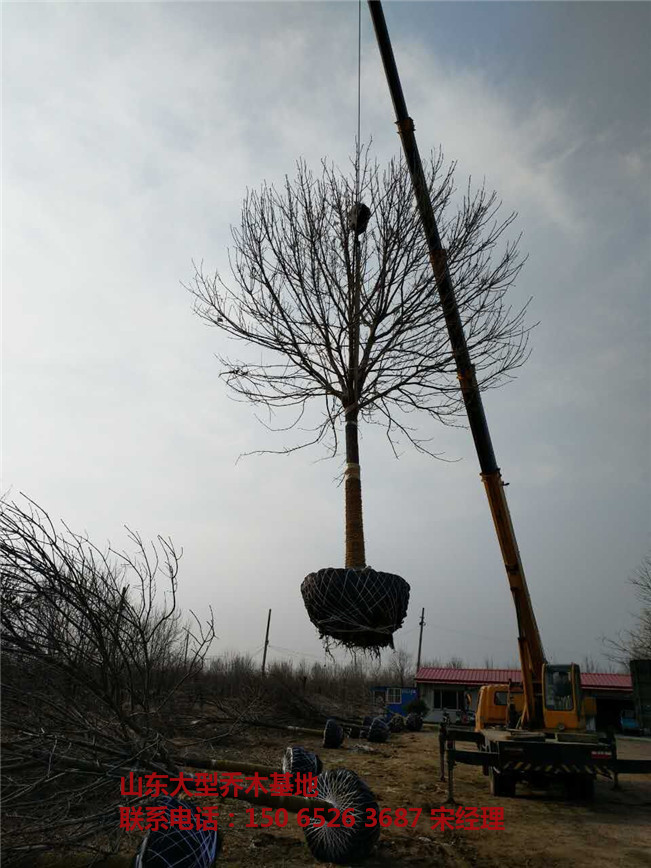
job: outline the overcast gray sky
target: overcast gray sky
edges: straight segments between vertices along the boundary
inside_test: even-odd
[[[190,279],[193,259],[221,269],[245,189],[291,174],[299,156],[316,166],[323,155],[344,166],[353,150],[356,129],[357,3],[3,3],[4,92],[3,223],[3,490],[26,494],[100,543],[126,544],[124,523],[148,536],[169,535],[183,550],[180,603],[200,613],[213,605],[219,638],[211,653],[261,647],[268,608],[273,608],[271,643],[294,654],[323,659],[321,645],[303,607],[299,587],[306,572],[343,563],[343,491],[334,482],[342,467],[318,451],[235,461],[244,450],[283,445],[256,422],[250,407],[228,399],[214,354],[234,348],[195,317],[181,282]],[[651,76],[649,46],[651,7],[646,3],[395,3],[384,4],[403,87],[422,153],[440,145],[458,164],[459,181],[470,174],[498,190],[508,210],[515,210],[529,259],[512,297],[516,306],[532,295],[533,355],[514,383],[485,397],[487,413],[547,654],[557,661],[603,660],[600,638],[631,626],[636,600],[626,580],[651,545],[649,295]],[[468,430],[439,430],[434,445],[455,463],[439,462],[408,452],[395,461],[380,430],[365,429],[361,447],[368,563],[400,574],[411,583],[411,610],[395,642],[415,652],[421,606],[427,610],[423,658],[459,656],[469,665],[517,660],[514,612]],[[400,152],[388,93],[365,4],[362,59],[362,134],[381,161]]]

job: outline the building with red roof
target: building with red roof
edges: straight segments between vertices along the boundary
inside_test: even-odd
[[[519,669],[473,669],[442,667],[420,667],[415,679],[419,695],[430,708],[425,720],[438,722],[446,711],[454,721],[457,714],[467,708],[470,697],[470,708],[475,708],[478,691],[482,685],[505,683],[521,684],[521,673]],[[596,727],[600,729],[618,725],[622,709],[633,708],[633,688],[630,674],[612,673],[581,673],[581,683],[584,694],[595,697],[597,705]]]

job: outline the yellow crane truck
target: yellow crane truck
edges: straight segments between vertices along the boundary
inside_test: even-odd
[[[524,695],[521,685],[510,682],[506,684],[497,684],[485,685],[480,688],[477,701],[477,708],[475,716],[475,730],[480,731],[488,727],[515,728],[521,717],[524,707]],[[581,728],[590,728],[588,722],[596,719],[596,700],[592,697],[581,694],[579,701],[580,712],[579,719],[585,721]],[[558,711],[565,711],[569,701],[568,697],[558,697],[559,690],[558,683],[555,689],[557,696]],[[562,729],[566,728],[567,722],[566,718],[560,717],[554,722],[556,727]],[[557,681],[564,676],[556,675]],[[553,724],[550,716],[549,724]]]
[[[416,201],[428,246],[431,263],[457,367],[457,373],[470,427],[516,613],[522,683],[499,714],[499,725],[492,728],[489,711],[496,712],[495,696],[509,687],[502,685],[481,687],[476,731],[449,729],[447,754],[449,772],[459,762],[481,765],[490,779],[491,793],[503,796],[513,795],[517,781],[545,783],[561,778],[573,795],[584,798],[593,796],[595,775],[601,773],[609,777],[621,770],[651,773],[651,761],[617,762],[615,739],[586,731],[586,709],[581,691],[579,666],[575,664],[561,665],[547,663],[529,593],[506,498],[504,485],[491,440],[480,392],[468,348],[443,245],[441,241],[416,142],[414,123],[408,113],[380,0],[367,0],[395,112],[397,125],[413,186]],[[455,741],[474,740],[480,751],[455,750]]]

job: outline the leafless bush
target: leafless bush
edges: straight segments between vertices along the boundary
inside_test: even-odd
[[[271,660],[264,675],[251,657],[235,654],[228,654],[213,660],[201,675],[202,691],[209,705],[225,713],[230,708],[229,699],[242,699],[244,690],[249,697],[255,697],[249,708],[250,720],[263,718],[289,724],[301,722],[318,725],[327,717],[334,715],[351,716],[370,712],[373,686],[399,686],[402,678],[403,686],[410,686],[413,675],[411,668],[412,655],[401,649],[386,658],[384,666],[364,657],[341,664],[331,660],[323,663],[289,659]]]
[[[178,556],[171,542],[159,536],[157,543],[147,544],[133,531],[128,534],[135,553],[103,551],[65,525],[55,526],[44,510],[29,500],[24,505],[0,503],[0,568],[2,667],[2,814],[5,857],[55,846],[81,844],[104,851],[116,845],[120,776],[131,767],[164,773],[177,769],[161,731],[171,700],[184,683],[198,674],[214,635],[212,613],[206,623],[183,620],[176,603]]]
[[[643,557],[643,559],[628,580],[635,589],[636,597],[640,605],[639,610],[635,613],[636,623],[632,630],[619,634],[615,639],[604,638],[607,657],[627,672],[630,659],[651,659],[651,552]]]

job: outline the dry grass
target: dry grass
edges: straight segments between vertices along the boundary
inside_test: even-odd
[[[423,813],[415,829],[385,828],[375,853],[363,863],[368,868],[426,868],[436,865],[452,868],[610,868],[614,865],[641,868],[651,863],[651,842],[649,818],[651,803],[651,776],[622,776],[622,790],[614,793],[608,781],[598,781],[595,802],[591,805],[568,802],[560,790],[546,794],[522,790],[515,799],[502,800],[489,795],[486,779],[476,767],[458,766],[455,774],[456,801],[465,806],[505,806],[505,829],[501,831],[431,831],[428,819],[430,810],[442,806],[447,796],[446,784],[438,782],[438,740],[433,732],[395,734],[387,744],[373,746],[373,753],[358,752],[359,742],[347,741],[340,750],[323,751],[316,736],[300,739],[305,748],[319,751],[326,768],[346,767],[358,772],[374,792],[382,809],[421,808]],[[248,829],[247,804],[228,800],[220,807],[224,822],[225,843],[218,864],[235,868],[302,868],[319,864],[314,861],[292,816],[287,828]],[[282,750],[290,742],[280,733],[249,731],[238,738],[238,743],[219,750],[219,757],[246,758],[264,764],[279,764]],[[651,742],[623,740],[619,748],[619,755],[651,758]],[[138,839],[125,840],[124,857],[108,861],[105,868],[127,868]],[[73,860],[64,864],[73,868]]]

